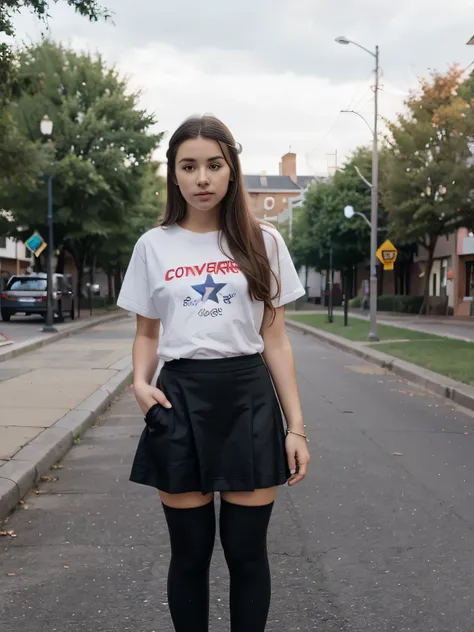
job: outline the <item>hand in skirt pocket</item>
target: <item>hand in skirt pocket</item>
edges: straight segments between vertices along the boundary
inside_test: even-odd
[[[146,414],[145,418],[145,422],[152,435],[156,436],[160,436],[165,434],[172,429],[171,409],[165,409],[161,404],[157,403],[151,407]]]

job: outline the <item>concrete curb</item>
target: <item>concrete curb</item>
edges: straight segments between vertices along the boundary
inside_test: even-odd
[[[403,378],[437,395],[448,399],[461,406],[474,411],[474,388],[452,379],[358,343],[343,338],[305,324],[286,319],[287,327],[304,334],[308,334],[340,350],[351,354],[386,369]]]
[[[0,351],[0,362],[5,361],[23,354],[40,348],[47,345],[58,341],[99,325],[117,320],[123,319],[128,317],[128,312],[120,311],[121,312],[101,316],[89,321],[71,325],[55,334],[44,337],[39,336],[19,343],[13,343],[13,347],[4,352]]]
[[[71,448],[75,438],[81,435],[94,424],[97,417],[106,410],[115,398],[132,380],[132,368],[130,364],[121,370],[74,409],[69,412],[51,427],[46,429],[27,445],[20,450],[9,462],[0,467],[0,519],[6,517],[9,513],[37,482],[41,476],[47,473],[53,464],[62,458]]]

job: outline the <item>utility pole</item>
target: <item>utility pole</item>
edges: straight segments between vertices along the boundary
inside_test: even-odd
[[[334,280],[333,259],[333,251],[332,240],[330,236],[329,241],[329,262],[328,281],[329,285],[328,314],[328,322],[333,324],[333,284]]]
[[[379,81],[379,46],[377,45],[374,52],[347,38],[342,36],[336,38],[336,42],[343,45],[347,45],[352,44],[363,50],[375,58],[375,77],[374,100],[374,118],[373,139],[372,162],[372,183],[367,183],[371,188],[371,220],[370,277],[370,332],[368,338],[371,341],[378,341],[377,328],[377,261],[376,257],[378,228],[378,103]]]
[[[378,123],[378,103],[379,81],[379,47],[376,45],[375,54],[375,88],[374,111],[374,131],[373,140],[372,163],[371,214],[371,238],[370,261],[370,327],[369,340],[374,341],[380,340],[377,333],[377,275],[376,260],[378,225]]]

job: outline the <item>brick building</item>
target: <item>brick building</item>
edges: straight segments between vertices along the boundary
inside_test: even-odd
[[[297,200],[302,199],[310,183],[326,181],[326,178],[314,176],[298,176],[296,161],[297,157],[295,153],[289,152],[282,157],[280,165],[279,175],[244,175],[244,185],[251,201],[253,211],[258,217],[273,223],[278,227],[280,223],[284,222],[289,219],[290,200]],[[324,289],[325,277],[315,270],[309,268],[298,271],[300,278],[307,291],[308,299],[319,303]]]
[[[282,157],[279,175],[244,175],[244,185],[250,197],[253,210],[257,216],[268,221],[278,223],[288,218],[289,198],[300,198],[311,182],[319,181],[324,179],[312,176],[297,176],[296,153],[289,152]]]

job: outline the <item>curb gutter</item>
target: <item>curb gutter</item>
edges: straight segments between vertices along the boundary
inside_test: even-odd
[[[437,395],[447,399],[474,412],[474,388],[470,386],[413,364],[355,342],[347,340],[339,336],[326,332],[305,324],[286,319],[286,324],[288,328],[310,335],[338,349],[356,356],[381,367]]]
[[[14,343],[4,352],[0,351],[0,362],[5,361],[58,341],[99,325],[117,320],[123,319],[128,317],[128,313],[120,310],[120,313],[105,315],[89,321],[75,325],[73,325],[47,337],[41,337],[41,336],[18,343]]]
[[[0,519],[5,518],[18,503],[35,485],[42,475],[49,471],[52,465],[65,456],[72,446],[75,438],[81,435],[95,423],[97,417],[107,409],[112,402],[132,381],[132,367],[129,361],[126,367],[116,373],[112,378],[93,393],[74,409],[69,412],[52,426],[46,429],[28,444],[15,454],[13,458],[0,468]]]

